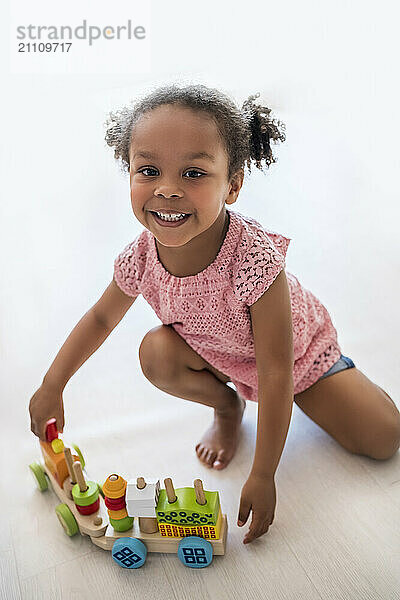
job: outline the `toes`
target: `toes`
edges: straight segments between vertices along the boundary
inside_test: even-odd
[[[206,459],[209,466],[213,466],[212,465],[214,461],[216,456],[216,453],[213,449],[209,450],[208,454]]]
[[[208,452],[208,449],[204,447],[203,446],[200,452],[199,451],[199,456],[200,460],[204,463],[206,463],[206,456]]]
[[[208,467],[210,468],[212,467],[212,463],[210,461],[210,457],[211,449],[210,451],[207,447],[205,450],[205,451],[202,456],[203,463]]]
[[[218,470],[221,470],[226,467],[229,461],[227,459],[225,450],[221,449],[218,453],[214,462],[213,463],[212,467]]]
[[[222,449],[217,452],[212,449],[210,449],[199,442],[195,447],[196,453],[201,462],[206,466],[212,468],[219,470],[223,469],[228,465],[229,461],[228,455],[224,449]]]
[[[204,446],[200,444],[199,443],[196,447],[196,453],[199,459],[203,461],[202,456],[205,450]]]
[[[204,446],[200,443],[198,443],[195,448],[198,457],[205,466],[212,468],[212,465],[216,456],[216,452]]]

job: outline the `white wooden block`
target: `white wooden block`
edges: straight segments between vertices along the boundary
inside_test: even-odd
[[[155,509],[158,503],[160,488],[160,479],[150,478],[146,479],[146,486],[140,490],[137,486],[137,478],[132,478],[127,481],[127,485],[125,497],[128,515],[132,517],[156,517]]]
[[[137,478],[132,478],[127,481],[126,495],[129,499],[136,500],[142,500],[149,499],[154,500],[156,493],[158,497],[160,489],[160,480],[158,479],[150,478],[146,479],[146,486],[140,490],[137,486]]]

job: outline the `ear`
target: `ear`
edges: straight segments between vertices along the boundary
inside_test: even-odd
[[[232,176],[229,185],[229,193],[226,199],[227,204],[231,204],[236,201],[243,183],[244,177],[244,171],[242,167]]]

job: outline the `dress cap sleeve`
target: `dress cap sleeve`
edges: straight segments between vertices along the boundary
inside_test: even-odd
[[[138,296],[140,294],[140,290],[138,253],[139,235],[133,242],[129,243],[117,257],[114,261],[114,280],[122,291],[129,296],[134,297]]]
[[[285,267],[285,259],[288,247],[291,239],[281,234],[270,231],[263,230],[259,230],[255,239],[242,258],[234,276],[234,292],[236,297],[247,305],[250,306],[256,302],[271,285],[278,275]]]

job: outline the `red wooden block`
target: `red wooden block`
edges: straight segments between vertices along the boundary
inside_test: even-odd
[[[85,506],[80,506],[75,504],[75,505],[77,509],[80,514],[85,515],[91,514],[95,512],[99,509],[100,500],[99,496],[95,503]]]
[[[126,507],[125,497],[124,496],[120,498],[116,499],[111,499],[105,496],[104,500],[106,507],[110,509],[111,510],[120,510]]]
[[[55,439],[58,438],[58,431],[56,425],[56,420],[57,419],[53,418],[48,421],[47,420],[46,431],[46,439],[49,443],[50,442]]]

